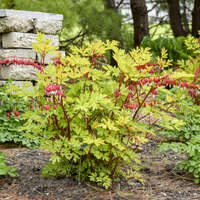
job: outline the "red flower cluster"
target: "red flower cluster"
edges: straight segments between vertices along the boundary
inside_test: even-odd
[[[160,103],[154,100],[150,102],[144,102],[143,106],[146,107],[148,105],[151,107],[155,106],[155,105]]]
[[[152,67],[157,66],[157,64],[147,63],[149,64],[141,65],[136,66],[136,68],[139,72],[140,71],[143,69],[147,69],[147,67]]]
[[[55,65],[61,65],[62,63],[59,58],[54,58],[52,59],[54,64]]]
[[[129,104],[127,103],[122,105],[127,109],[134,110],[132,109],[137,109],[139,105],[137,104]]]
[[[0,61],[0,66],[5,65],[15,64],[20,65],[30,65],[37,69],[41,71],[43,70],[43,66],[38,64],[39,63],[36,63],[32,60],[18,59],[14,58],[10,60],[9,59],[5,59]]]
[[[196,69],[194,79],[194,84],[197,80],[197,78],[200,72],[200,66]]]
[[[10,118],[12,113],[11,112],[7,112],[6,117],[7,120]]]
[[[154,95],[157,95],[157,91],[158,90],[154,89],[150,92]]]
[[[130,104],[127,103],[123,104],[123,107],[127,109],[133,110],[134,108],[136,110],[139,106],[139,104]],[[143,106],[146,107],[148,105],[151,107],[155,106],[157,103],[154,99],[152,102],[144,102]]]
[[[139,65],[135,67],[137,68],[136,69],[139,71],[143,70],[141,69],[146,69],[148,67],[145,65]]]
[[[134,90],[134,85],[131,84],[128,86],[129,90]]]
[[[60,85],[53,83],[54,84],[50,84],[45,88],[45,92],[48,93],[52,91],[55,91],[60,90]]]
[[[176,80],[170,80],[169,78],[165,77],[157,77],[153,78],[145,78],[140,81],[141,85],[150,84],[153,82],[158,86],[163,86],[170,85],[179,86],[183,88],[192,89],[197,89],[197,90],[199,89],[197,85],[191,84],[189,84],[186,80],[184,83]]]
[[[39,105],[39,108],[42,112],[43,110],[43,105]]]
[[[104,62],[107,63],[107,61],[106,57],[102,54],[98,56],[98,58],[99,60]]]
[[[55,103],[53,106],[54,111],[55,109],[56,111],[57,106]]]
[[[189,90],[188,92],[190,96],[196,99],[198,96],[197,92],[194,90]]]
[[[158,86],[165,86],[169,85],[173,86],[177,86],[188,89],[188,91],[189,95],[195,99],[198,97],[198,93],[199,87],[197,85],[193,84],[189,84],[187,81],[183,82],[176,80],[172,80],[165,76],[166,77],[162,77],[146,78],[143,79],[138,83],[142,85],[154,83]],[[157,93],[158,92],[154,90],[153,89],[152,94],[156,95]],[[196,102],[195,104],[197,104]],[[200,67],[199,68],[200,70]]]
[[[114,95],[117,99],[121,94],[120,90],[116,90],[115,92],[114,90]]]
[[[15,109],[14,108],[12,112],[7,112],[6,117],[8,120],[11,116],[13,112],[16,117],[20,116],[20,113]]]
[[[97,59],[93,57],[92,60],[91,60],[93,64],[96,63]]]
[[[135,84],[142,86],[143,85],[151,85],[153,82],[155,85],[155,87],[166,86],[176,86],[184,88],[186,88],[191,97],[195,98],[195,102],[197,102],[197,98],[199,94],[199,88],[198,86],[194,84],[189,84],[187,81],[183,82],[179,81],[181,80],[172,80],[167,76],[163,76],[165,77],[144,78],[142,79]],[[127,109],[136,109],[138,105],[136,104],[132,105],[130,102],[131,99],[135,97],[134,96],[132,92],[136,86],[135,86],[131,83],[127,83],[126,86],[129,90],[129,92],[127,96],[127,99],[123,106]],[[158,103],[154,100],[152,102],[144,103],[143,106],[146,107],[146,105],[153,106]],[[155,88],[151,90],[151,92],[155,97],[157,94],[157,89]],[[117,97],[119,96],[119,92],[117,89],[115,92],[115,96]],[[196,104],[198,103],[194,103]],[[199,68],[200,70],[200,67]]]
[[[150,71],[149,69],[149,74],[153,74],[154,72],[154,70],[152,68]]]
[[[14,115],[18,117],[20,114],[19,112],[14,109],[13,111]]]
[[[131,93],[128,93],[128,96],[127,96],[129,99],[134,97],[135,96]]]
[[[39,105],[39,108],[42,112],[45,108],[46,111],[50,110],[50,105],[46,105],[42,106],[44,105]],[[53,104],[53,109],[56,110],[57,106],[56,104]]]
[[[44,107],[46,111],[50,110],[50,106],[49,105],[45,105]]]
[[[97,55],[94,53],[92,58],[91,59],[92,64],[97,64],[95,63],[99,64],[97,63],[98,61],[101,62],[107,63],[107,59],[106,58],[103,54]]]
[[[157,64],[147,63],[149,64],[140,65],[136,66],[136,68],[139,72],[140,71],[144,69],[147,69],[149,67],[154,67],[159,65]],[[149,72],[149,73],[153,73],[154,71],[152,68]]]
[[[51,84],[49,84],[45,89],[45,94],[49,96],[56,95],[60,97],[64,97],[64,94],[62,90],[61,91],[61,86],[57,84],[53,83]]]

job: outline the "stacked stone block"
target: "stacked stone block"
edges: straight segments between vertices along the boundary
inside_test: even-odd
[[[40,62],[41,58],[39,54],[32,49],[32,45],[35,41],[37,32],[45,33],[46,39],[50,39],[53,45],[59,46],[59,38],[57,34],[62,28],[63,15],[50,13],[37,12],[16,10],[0,9],[0,61],[6,59],[29,59],[37,61],[35,62]],[[19,83],[25,81],[32,81],[36,80],[36,74],[39,71],[32,66],[26,66],[14,64],[8,64],[10,65],[0,66],[0,85],[4,84],[8,79],[12,79],[15,83],[17,82]],[[52,59],[57,53],[53,55],[48,55],[45,60],[45,64],[52,62]],[[61,55],[64,55],[64,51],[60,51]]]

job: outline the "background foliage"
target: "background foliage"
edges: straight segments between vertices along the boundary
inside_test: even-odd
[[[153,39],[147,37],[142,41],[141,46],[142,47],[146,48],[147,47],[151,48],[153,55],[154,58],[161,55],[161,51],[163,47],[164,48],[167,50],[168,54],[168,58],[171,59],[174,65],[178,63],[178,60],[188,60],[191,55],[192,55],[192,51],[188,49],[185,43],[186,38],[181,36],[182,37],[172,38],[165,38],[160,36],[159,38],[153,40]],[[194,57],[194,54],[193,55]]]

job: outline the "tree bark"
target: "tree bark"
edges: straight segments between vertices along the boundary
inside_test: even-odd
[[[181,17],[180,10],[179,0],[167,0],[168,5],[168,9],[169,15],[170,23],[173,33],[175,37],[182,36],[186,36],[186,33],[183,28],[182,23]]]
[[[104,4],[107,9],[111,9],[113,11],[118,14],[118,8],[117,8],[115,0],[104,0]],[[118,33],[116,34],[116,38],[111,38],[114,40],[121,42],[120,38],[121,34],[120,35],[121,27],[121,20],[117,26],[118,26]],[[117,63],[113,57],[113,53],[115,52],[111,51],[110,52],[110,65],[115,66],[117,66]]]
[[[141,42],[145,36],[149,36],[149,32],[148,17],[148,13],[147,9],[146,2],[145,0],[130,0],[131,12],[132,12],[134,28],[134,45],[135,47],[139,46]]]
[[[106,7],[111,9],[115,11],[116,13],[117,11],[117,9],[115,4],[115,0],[106,0]]]
[[[195,37],[200,37],[200,34],[199,36],[198,32],[200,29],[200,0],[195,0],[194,5],[194,7],[192,13],[192,35]]]
[[[186,0],[184,0],[182,1],[183,7],[183,12],[182,16],[183,22],[183,27],[187,36],[189,34],[191,33],[190,30],[188,21],[187,14],[186,10],[187,10],[186,4]]]

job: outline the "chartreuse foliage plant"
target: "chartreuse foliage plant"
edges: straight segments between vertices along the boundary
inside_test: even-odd
[[[172,93],[173,91],[177,98],[173,100],[173,105],[175,105],[177,109],[176,112],[176,118],[181,119],[186,123],[182,126],[180,126],[179,130],[168,130],[160,131],[159,133],[164,135],[170,140],[162,144],[159,148],[162,152],[163,151],[171,149],[175,152],[184,154],[186,157],[177,167],[181,169],[185,170],[193,174],[195,183],[200,183],[200,123],[199,118],[200,120],[199,103],[199,89],[195,90],[188,87],[186,82],[182,85],[188,88],[186,91],[184,87],[173,88]],[[194,83],[199,83],[200,59],[200,41],[192,36],[188,36],[186,43],[187,47],[194,52],[195,57],[190,57],[189,61],[184,62],[184,61],[179,62],[181,66],[180,70],[183,69],[187,72],[195,72]],[[189,97],[188,92],[190,95]]]
[[[3,153],[1,151],[0,154],[0,176],[3,176],[8,175],[12,177],[14,177],[18,176],[18,175],[15,168],[10,167],[6,165],[5,161],[5,157]]]
[[[25,122],[25,121],[27,121],[22,118],[23,113],[28,109],[29,103],[30,102],[26,101],[22,98],[17,95],[13,94],[8,94],[7,90],[12,83],[11,81],[0,87],[0,144],[7,143],[12,143],[28,147],[29,148],[34,148],[38,146],[38,140],[29,139],[24,136],[25,132],[21,130],[21,128]]]
[[[186,40],[185,43],[187,47],[190,51],[192,51],[194,56],[190,56],[188,60],[184,61],[185,60],[181,60],[178,62],[179,66],[180,66],[178,71],[184,71],[189,74],[194,74],[193,81],[195,84],[199,84],[200,82],[199,74],[200,70],[200,39],[192,37],[194,36],[189,35]],[[195,103],[198,104],[199,104],[199,91],[193,92],[195,91],[189,91],[190,95],[195,99]]]
[[[141,180],[140,175],[138,171],[141,164],[137,152],[137,147],[147,141],[148,134],[154,134],[154,124],[159,123],[160,126],[166,129],[177,129],[183,122],[170,116],[166,111],[172,112],[176,109],[172,106],[166,108],[165,102],[156,98],[158,92],[163,93],[167,93],[169,97],[172,93],[165,89],[165,85],[170,83],[177,85],[184,77],[191,76],[180,72],[176,74],[167,74],[161,69],[170,65],[170,61],[166,59],[167,55],[166,50],[162,49],[161,56],[157,58],[157,64],[151,64],[152,55],[149,49],[134,49],[127,53],[123,50],[118,48],[116,41],[106,43],[99,41],[92,43],[87,43],[82,47],[71,46],[70,53],[68,56],[54,59],[54,63],[49,65],[38,72],[37,85],[33,90],[27,90],[24,94],[21,89],[16,87],[10,88],[10,90],[21,96],[34,98],[33,108],[24,114],[24,118],[26,122],[23,129],[29,137],[39,137],[41,147],[53,153],[49,162],[43,169],[42,175],[47,176],[75,176],[79,181],[86,180],[92,181],[103,187],[108,188],[112,185],[113,181],[119,181],[122,176],[126,178],[134,177]],[[111,50],[114,52],[114,59],[116,60],[118,67],[113,67],[107,64],[102,58],[105,53]],[[155,120],[149,123],[149,116],[153,116]],[[43,40],[36,45],[42,46]],[[44,51],[48,54],[48,48]]]

